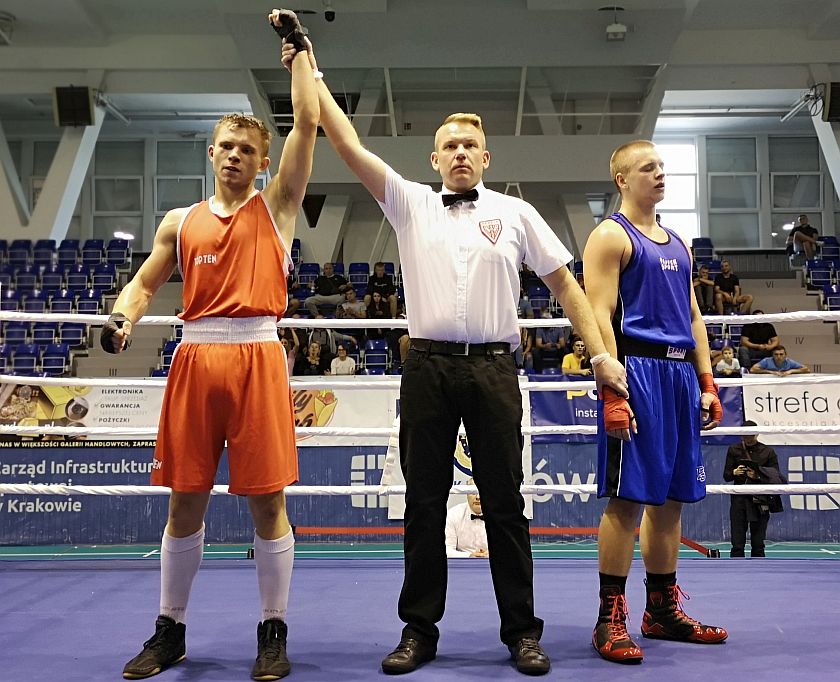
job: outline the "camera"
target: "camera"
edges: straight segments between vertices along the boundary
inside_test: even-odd
[[[335,10],[329,9],[328,9],[324,11],[324,16],[327,22],[331,22],[335,21],[336,15],[336,14]]]

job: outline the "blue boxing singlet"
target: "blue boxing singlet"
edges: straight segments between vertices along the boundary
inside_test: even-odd
[[[630,261],[619,277],[618,298],[613,323],[617,338],[622,335],[632,339],[654,344],[673,346],[689,350],[695,347],[691,326],[691,263],[688,249],[678,235],[668,228],[663,227],[668,236],[668,241],[664,243],[655,242],[643,234],[621,213],[613,213],[610,218],[622,226],[631,242],[633,251]]]

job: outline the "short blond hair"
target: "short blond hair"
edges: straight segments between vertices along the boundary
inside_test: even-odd
[[[214,143],[222,127],[227,126],[231,128],[245,128],[255,130],[259,132],[263,145],[263,156],[267,156],[272,137],[272,133],[268,129],[263,121],[256,117],[239,113],[226,114],[219,120],[214,128],[212,138]]]
[[[620,188],[616,179],[618,174],[626,175],[631,169],[631,162],[632,154],[637,148],[644,147],[654,148],[654,143],[649,140],[638,139],[624,144],[617,148],[612,154],[610,160],[610,170],[611,178],[620,192]]]
[[[471,125],[480,131],[484,138],[484,131],[481,118],[478,114],[472,113],[466,113],[460,112],[458,113],[453,113],[446,117],[435,133],[435,147],[437,148],[439,133],[444,127],[452,123],[465,123],[463,124]]]

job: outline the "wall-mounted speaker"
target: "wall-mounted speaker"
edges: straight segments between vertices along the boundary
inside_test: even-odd
[[[70,127],[89,126],[94,123],[94,117],[95,107],[93,90],[89,87],[69,86],[67,87],[58,87],[54,88],[53,109],[55,124],[60,127]]]
[[[840,82],[833,82],[826,85],[823,105],[822,120],[828,122],[840,122]]]

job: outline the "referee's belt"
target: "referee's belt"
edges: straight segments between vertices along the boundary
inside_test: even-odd
[[[439,341],[417,338],[412,338],[410,342],[410,348],[417,351],[426,353],[458,356],[477,355],[510,355],[510,344],[505,342],[475,343]]]
[[[635,339],[625,336],[621,336],[617,341],[617,345],[620,355],[627,356],[634,356],[677,361],[690,361],[689,355],[692,349],[688,349],[664,344],[657,344]]]

